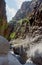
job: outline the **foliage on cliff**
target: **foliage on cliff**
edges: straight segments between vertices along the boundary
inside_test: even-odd
[[[16,30],[11,33],[10,35],[10,39],[14,39],[15,37],[15,39],[20,37],[23,38],[21,37],[25,38],[26,36],[26,32],[27,34],[29,30],[28,27],[30,22],[28,22],[30,21],[26,18],[19,20],[16,26],[15,27]]]
[[[42,26],[42,1],[40,0],[35,0],[37,1],[31,1],[34,3],[35,2],[35,5],[32,10],[33,10],[27,17],[26,19],[25,17],[22,19],[17,20],[17,23],[15,27],[15,34],[16,36],[14,37],[19,38],[24,38],[22,39],[26,38],[26,36],[29,32],[29,27],[38,26]],[[26,1],[26,3],[27,3],[27,2]],[[28,13],[29,13],[29,12],[28,11]],[[22,16],[22,15],[21,14],[21,16]],[[14,20],[15,20],[15,19],[14,18]],[[14,31],[13,30],[13,32],[14,32]]]

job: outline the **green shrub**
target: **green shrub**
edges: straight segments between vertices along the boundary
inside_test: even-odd
[[[10,39],[14,39],[15,37],[15,32],[14,32],[10,34]]]
[[[30,22],[29,19],[25,18],[18,21],[18,22],[21,26],[23,22],[27,22],[25,23],[29,22],[28,23]]]
[[[22,23],[22,19],[18,21],[18,25],[19,23],[21,25]]]

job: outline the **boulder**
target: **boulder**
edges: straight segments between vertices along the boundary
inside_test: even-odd
[[[10,46],[8,40],[7,41],[4,37],[0,36],[0,65],[21,65],[18,60],[17,60],[15,56],[14,56],[9,52],[9,48]]]
[[[27,58],[28,59],[26,51],[24,50],[23,46],[19,46],[21,47],[14,47],[13,50],[15,54],[20,55],[21,59],[23,60],[23,64],[26,63]]]
[[[7,54],[9,50],[9,45],[10,47],[8,40],[7,41],[4,37],[0,36],[0,54]]]

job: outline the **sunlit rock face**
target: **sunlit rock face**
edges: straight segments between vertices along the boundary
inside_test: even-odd
[[[3,35],[4,35],[4,28],[7,22],[6,11],[5,6],[6,8],[6,5],[5,0],[0,0],[0,34]]]

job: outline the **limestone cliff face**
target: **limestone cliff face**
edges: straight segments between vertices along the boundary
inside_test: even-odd
[[[17,21],[24,18],[29,16],[32,12],[36,4],[36,2],[39,2],[37,3],[42,2],[42,0],[33,0],[31,1],[27,1],[23,2],[22,6],[21,7],[17,12],[16,14],[13,18],[13,20],[16,20]]]
[[[0,34],[3,35],[4,35],[5,25],[6,27],[7,22],[6,11],[5,6],[6,8],[6,5],[5,0],[0,0]]]

